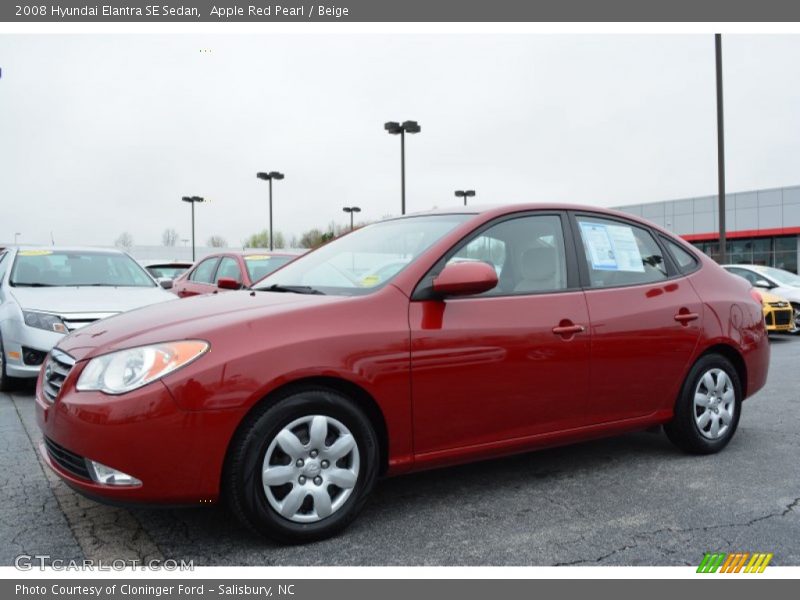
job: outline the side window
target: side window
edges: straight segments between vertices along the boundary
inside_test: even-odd
[[[751,271],[745,269],[733,268],[726,269],[731,273],[745,279],[753,285],[761,278],[755,273]]]
[[[218,282],[220,278],[228,278],[233,279],[240,283],[242,282],[242,275],[237,261],[231,257],[224,257],[220,260],[220,264],[216,274],[216,282]]]
[[[521,217],[503,221],[485,230],[460,249],[449,259],[448,263],[464,261],[482,261],[492,266],[498,274],[499,285],[481,296],[494,296],[559,291],[567,288],[567,276],[566,257],[561,218],[555,215],[541,215]]]
[[[667,238],[662,236],[662,240],[667,247],[669,252],[677,265],[681,273],[687,273],[692,271],[697,267],[698,263],[697,259],[689,252],[673,241]]]
[[[650,283],[666,279],[668,275],[662,251],[651,234],[645,229],[622,222],[607,219],[591,217],[577,217],[588,268],[591,287],[599,288]]]
[[[213,258],[209,258],[200,263],[190,276],[190,280],[200,283],[211,283],[216,265],[219,259],[215,257]]]

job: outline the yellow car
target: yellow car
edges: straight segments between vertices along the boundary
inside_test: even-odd
[[[789,332],[794,330],[793,308],[788,300],[762,289],[757,289],[757,293],[762,297],[763,312],[768,332]]]

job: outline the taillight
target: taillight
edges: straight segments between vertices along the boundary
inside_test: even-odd
[[[750,294],[753,298],[755,300],[760,304],[763,306],[764,301],[762,296],[756,289],[752,288],[750,290]]]

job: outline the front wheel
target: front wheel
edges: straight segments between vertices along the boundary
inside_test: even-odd
[[[356,517],[374,486],[378,471],[379,453],[377,437],[368,419],[349,399],[334,391],[320,388],[303,390],[286,395],[276,403],[256,411],[243,426],[233,440],[227,463],[223,486],[228,504],[239,519],[253,530],[278,541],[290,543],[304,542],[326,538],[342,530]]]
[[[693,366],[688,375],[676,404],[673,420],[665,426],[665,431],[669,439],[677,446],[687,452],[698,454],[708,454],[720,451],[729,443],[737,428],[740,416],[743,394],[740,380],[737,372],[729,360],[721,355],[712,354],[703,357]]]

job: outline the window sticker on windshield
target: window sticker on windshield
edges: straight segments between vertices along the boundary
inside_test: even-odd
[[[377,275],[369,275],[362,278],[360,284],[364,287],[373,287],[381,282],[381,278]]]
[[[600,270],[632,272],[644,272],[644,265],[640,251],[631,227],[582,222],[580,222],[581,229],[590,257],[593,270]]]
[[[18,256],[41,256],[50,255],[54,252],[50,250],[22,250],[18,252]]]
[[[244,257],[245,262],[246,261],[253,260],[267,260],[271,258],[271,256],[269,255],[248,255]]]

